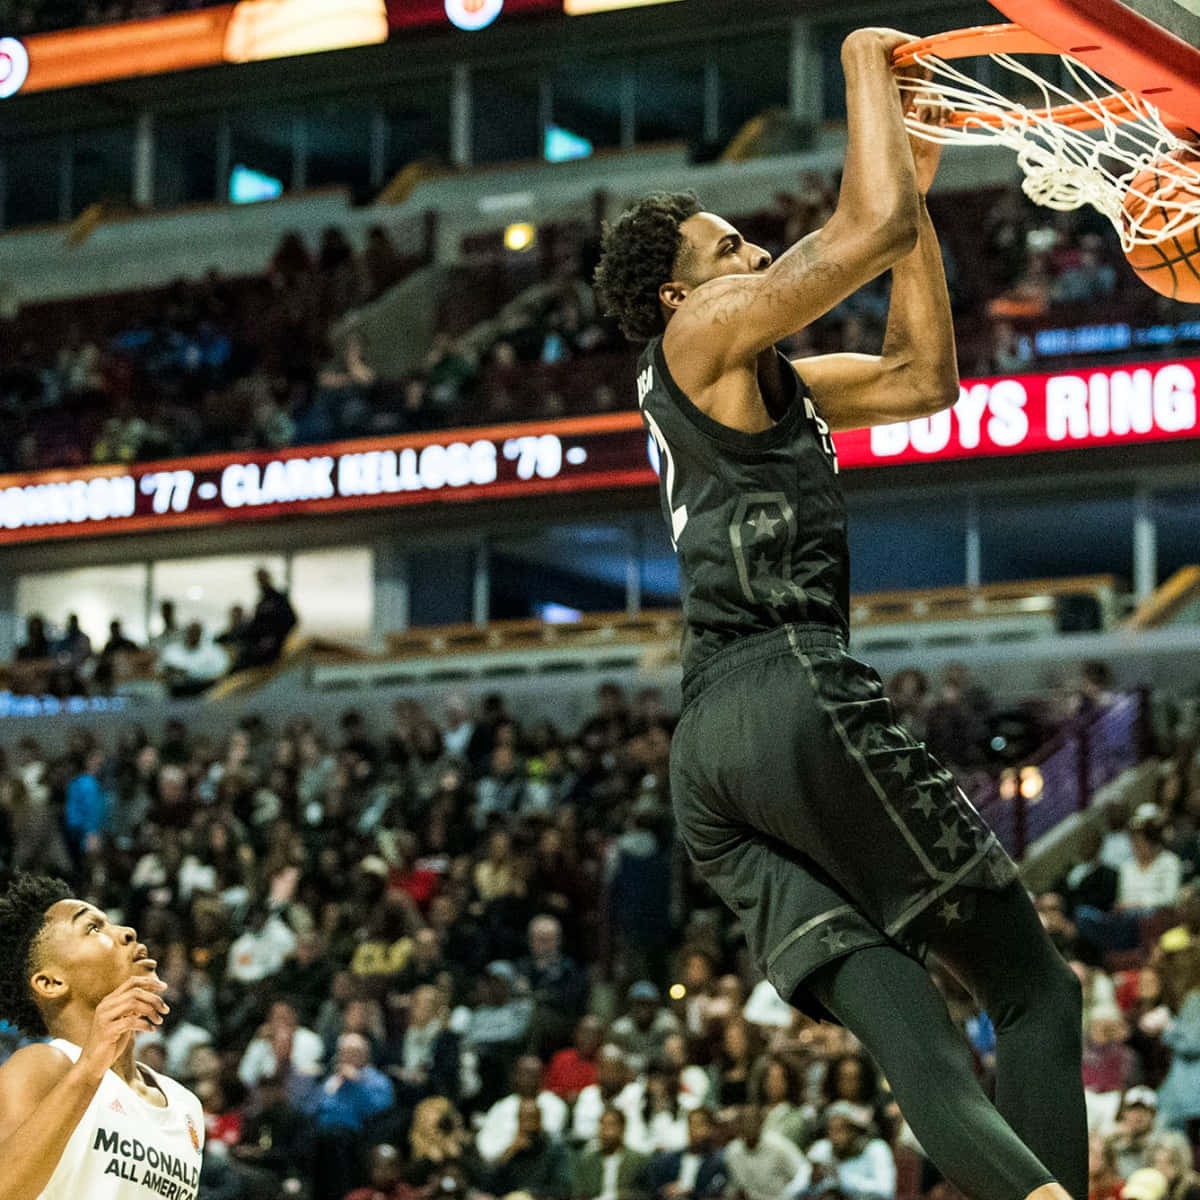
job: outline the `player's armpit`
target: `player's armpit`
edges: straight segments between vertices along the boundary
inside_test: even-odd
[[[956,403],[960,395],[956,378],[933,378],[918,369],[913,361],[897,357],[840,353],[793,360],[793,365],[810,389],[816,409],[834,432],[851,430],[927,417]]]

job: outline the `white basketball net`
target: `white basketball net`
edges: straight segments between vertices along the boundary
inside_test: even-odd
[[[968,121],[963,128],[923,124],[910,115],[907,122],[911,134],[934,141],[959,144],[1003,144],[1015,151],[1024,176],[1022,190],[1035,204],[1068,212],[1089,203],[1108,218],[1119,233],[1124,249],[1156,243],[1189,229],[1200,221],[1200,169],[1190,163],[1172,163],[1168,169],[1178,187],[1172,200],[1155,199],[1153,187],[1135,192],[1153,204],[1132,205],[1133,214],[1123,208],[1132,181],[1142,170],[1172,152],[1190,147],[1167,127],[1156,108],[1143,99],[1122,98],[1119,90],[1085,65],[1065,55],[1061,58],[1080,93],[1066,92],[1011,55],[998,53],[989,56],[998,66],[1037,90],[1044,108],[1084,102],[1103,120],[1101,128],[1084,131],[1061,124],[962,73],[952,62],[924,54],[915,60],[933,74],[929,81],[901,80],[902,91],[925,95],[945,111],[988,114],[996,122]],[[1147,227],[1140,218],[1153,214],[1153,224]]]

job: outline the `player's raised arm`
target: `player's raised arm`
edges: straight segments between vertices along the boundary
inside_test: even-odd
[[[750,274],[723,275],[689,291],[684,283],[664,284],[660,298],[673,311],[667,339],[691,360],[696,374],[718,374],[734,364],[743,363],[819,317],[913,250],[917,238],[919,210],[912,155],[904,125],[900,95],[892,65],[893,50],[911,39],[892,30],[866,29],[850,34],[843,46],[848,118],[847,151],[838,205],[826,225],[789,249],[767,269]],[[703,371],[697,357],[710,367]]]
[[[878,356],[843,353],[798,360],[794,363],[808,385],[823,419],[836,431],[922,418],[955,404],[960,393],[952,314],[938,239],[924,201],[936,173],[941,145],[914,138],[912,143],[920,202],[919,234],[916,249],[893,267],[890,306],[882,353]],[[921,119],[934,119],[928,112]]]

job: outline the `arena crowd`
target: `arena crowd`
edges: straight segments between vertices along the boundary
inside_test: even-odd
[[[446,277],[437,330],[419,367],[397,378],[384,377],[354,315],[425,259],[401,254],[386,226],[378,225],[358,250],[337,227],[326,228],[313,246],[297,232],[283,238],[264,277],[226,280],[215,273],[105,305],[92,297],[0,321],[0,406],[13,432],[0,449],[0,470],[29,471],[58,466],[134,462],[229,450],[266,450],[499,421],[552,418],[634,406],[619,381],[629,377],[635,355],[596,306],[590,283],[598,244],[583,226],[546,231],[548,246],[529,286],[527,265],[485,236]],[[1095,215],[1054,214],[1031,205],[1015,187],[994,192],[980,211],[976,195],[934,197],[956,315],[964,373],[1003,374],[1034,368],[1036,329],[1061,323],[1132,320],[1164,328],[1187,314],[1140,284],[1122,260],[1113,230]],[[851,297],[783,347],[795,355],[840,351],[879,352],[886,320],[889,288],[885,277]],[[779,194],[769,209],[738,219],[746,234],[776,254],[827,219],[837,198],[831,178],[808,174],[794,192]],[[463,297],[494,297],[493,305],[462,326]],[[968,255],[972,271],[957,268]]]
[[[674,838],[666,776],[673,718],[654,689],[632,697],[606,684],[579,730],[522,721],[499,694],[474,707],[453,693],[427,708],[402,700],[388,728],[371,728],[357,711],[344,712],[333,739],[299,716],[274,729],[248,715],[219,739],[192,733],[175,720],[156,739],[130,727],[111,745],[76,726],[62,754],[22,739],[0,765],[0,860],[7,869],[51,869],[138,932],[157,954],[172,1010],[161,1030],[141,1037],[140,1056],[190,1085],[204,1101],[209,1137],[201,1193],[204,1200],[306,1196],[319,1200],[417,1200],[519,1196],[536,1200],[778,1200],[778,1196],[868,1200],[954,1197],[909,1132],[870,1060],[843,1030],[803,1019],[753,973],[734,922],[692,872]],[[1084,1084],[1094,1131],[1091,1200],[1198,1200],[1192,1167],[1200,1121],[1200,759],[1189,709],[1165,724],[1156,802],[1112,817],[1081,861],[1037,901],[1044,921],[1086,986]],[[993,1070],[995,1030],[948,975],[938,978],[986,1086]],[[935,689],[908,704],[904,720],[936,725],[948,697]]]

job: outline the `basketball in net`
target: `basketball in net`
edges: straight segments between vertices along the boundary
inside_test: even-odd
[[[1200,214],[1186,212],[1200,195],[1200,153],[1192,149],[1182,149],[1165,156],[1141,171],[1131,181],[1122,206],[1122,224],[1146,234],[1161,233],[1161,240],[1134,244],[1126,253],[1126,257],[1141,280],[1154,290],[1175,300],[1200,304]]]

